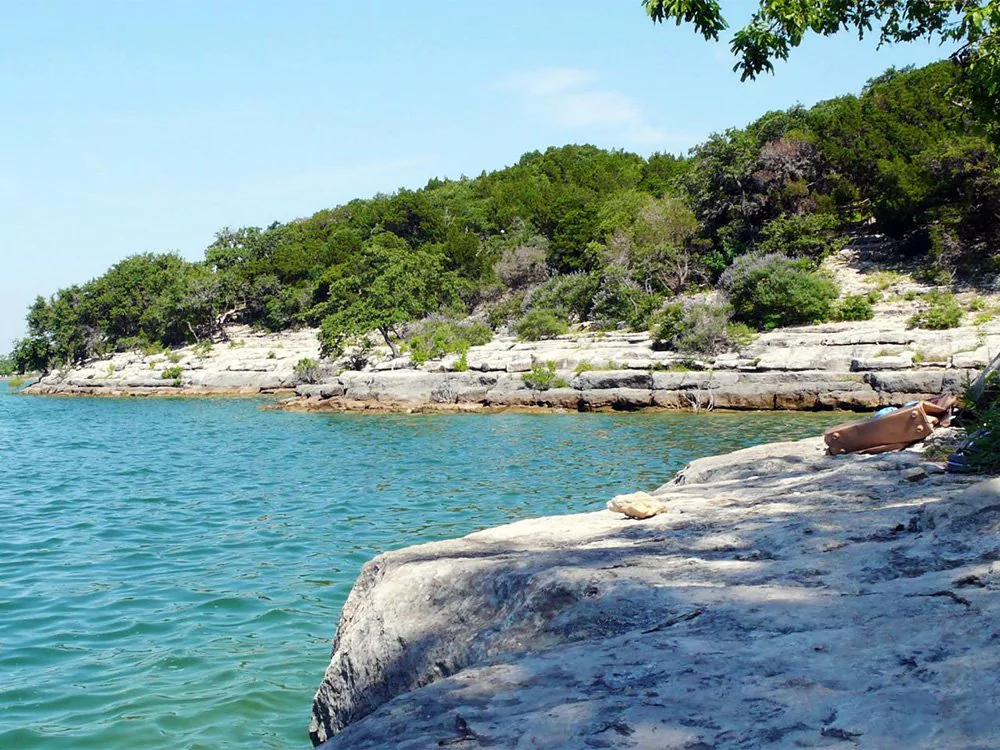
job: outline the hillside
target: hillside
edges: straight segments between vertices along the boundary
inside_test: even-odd
[[[38,298],[27,313],[28,335],[16,344],[11,360],[17,371],[45,371],[139,348],[149,351],[220,339],[228,325],[243,324],[265,332],[318,327],[321,354],[333,360],[349,352],[362,359],[375,341],[422,359],[484,343],[495,333],[515,332],[523,339],[542,339],[565,333],[568,325],[587,322],[590,330],[652,331],[656,346],[704,356],[739,347],[755,332],[832,320],[866,319],[878,300],[849,295],[818,267],[849,243],[862,244],[872,235],[886,263],[909,260],[923,284],[988,284],[999,267],[1000,187],[996,154],[977,126],[948,96],[957,79],[949,62],[914,70],[886,71],[858,94],[768,114],[748,126],[712,136],[686,156],[636,154],[571,145],[526,154],[513,166],[473,178],[431,179],[423,189],[359,199],[303,219],[259,228],[221,229],[199,263],[171,254],[141,254],[121,261],[99,278]],[[928,328],[949,327],[954,314],[915,323]],[[703,292],[718,292],[695,304],[689,298]]]

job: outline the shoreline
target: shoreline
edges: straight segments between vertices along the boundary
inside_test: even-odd
[[[394,746],[406,750],[468,741],[499,747],[652,747],[814,746],[863,735],[865,747],[995,746],[1000,740],[1000,720],[990,708],[1000,696],[994,675],[1000,659],[993,627],[1000,612],[999,479],[942,473],[926,460],[922,447],[872,456],[825,456],[820,437],[772,444],[695,460],[652,494],[667,510],[641,522],[607,510],[525,520],[452,539],[382,553],[364,565],[342,611],[328,668],[316,695],[309,737],[323,749]],[[953,438],[943,429],[929,443]]]

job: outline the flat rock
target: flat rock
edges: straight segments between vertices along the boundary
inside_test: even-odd
[[[925,462],[916,450],[873,456],[826,457],[821,438],[759,447],[694,462],[652,495],[671,510],[637,524],[609,511],[533,519],[445,541],[385,553],[365,565],[344,607],[329,668],[315,697],[310,735],[325,748],[420,748],[450,746],[530,748],[887,747],[999,747],[1000,657],[1000,481],[942,474],[907,483],[903,474]]]

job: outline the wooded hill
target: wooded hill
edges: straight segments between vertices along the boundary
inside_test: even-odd
[[[355,200],[301,219],[260,228],[221,229],[199,263],[172,254],[143,254],[124,259],[98,278],[37,299],[27,314],[28,336],[16,343],[11,360],[18,371],[43,370],[138,346],[172,346],[218,336],[224,324],[242,322],[273,330],[320,325],[324,352],[333,357],[377,330],[395,351],[421,326],[406,325],[432,317],[421,330],[434,330],[434,342],[412,340],[417,348],[448,347],[493,328],[512,326],[524,337],[548,336],[584,319],[599,327],[656,328],[666,345],[684,346],[676,337],[693,316],[715,320],[717,339],[689,346],[713,347],[740,333],[731,324],[757,329],[864,313],[862,301],[838,302],[835,285],[816,271],[821,258],[861,233],[882,234],[895,241],[896,251],[923,260],[927,277],[939,282],[1000,271],[1000,178],[996,152],[953,94],[957,81],[952,63],[942,62],[919,69],[888,70],[855,95],[769,113],[746,127],[715,134],[685,157],[657,153],[649,157],[577,144],[525,154],[515,165],[472,178],[430,180],[424,188]],[[721,288],[727,303],[713,307],[671,304],[671,297],[713,287]],[[440,323],[472,314],[482,322],[477,326]]]

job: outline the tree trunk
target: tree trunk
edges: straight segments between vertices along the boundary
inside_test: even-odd
[[[380,327],[379,330],[385,342],[390,349],[393,359],[398,358],[399,356],[399,351],[397,346],[390,336],[390,331],[389,327]]]

